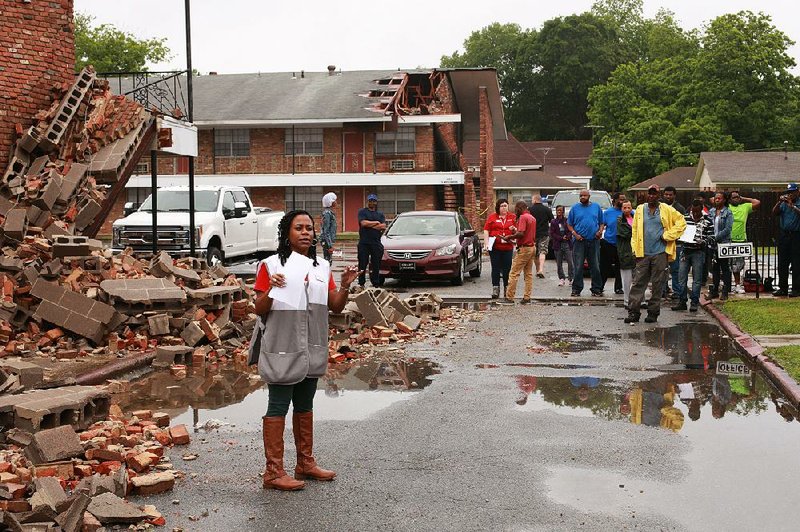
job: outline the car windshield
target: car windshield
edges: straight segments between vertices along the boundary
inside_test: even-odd
[[[410,216],[401,216],[395,219],[385,235],[390,236],[452,236],[457,234],[456,223],[455,218],[451,216],[421,216],[412,215]]]
[[[157,191],[157,208],[159,212],[189,212],[189,191],[163,190]],[[201,190],[195,192],[195,212],[216,212],[218,203],[219,192],[214,190]],[[144,211],[151,212],[152,198],[150,195],[142,204],[139,211]]]
[[[562,206],[570,207],[579,202],[579,191],[569,191],[567,192],[560,192],[554,197],[552,205],[553,207]],[[592,191],[590,194],[590,201],[597,204],[604,209],[610,207],[610,203],[608,196],[605,192],[599,192]]]

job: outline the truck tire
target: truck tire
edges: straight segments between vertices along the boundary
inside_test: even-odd
[[[207,250],[206,257],[206,262],[211,266],[222,265],[224,262],[224,256],[220,249],[214,246],[209,246]]]

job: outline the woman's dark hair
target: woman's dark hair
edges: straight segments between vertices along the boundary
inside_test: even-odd
[[[312,221],[313,227],[313,218],[306,210],[292,210],[284,215],[280,221],[278,227],[278,241],[277,254],[283,266],[292,252],[289,240],[289,234],[292,223],[295,217],[302,215],[308,216]],[[312,244],[308,250],[307,256],[313,260],[313,265],[317,267],[318,263],[316,253],[316,248],[317,240],[315,227],[313,233]]]
[[[724,205],[728,207],[729,201],[729,195],[727,192],[723,191],[718,191],[714,193],[714,196],[718,195],[722,195],[724,201]]]
[[[500,198],[496,201],[495,208],[495,212],[498,216],[499,214],[500,206],[503,202],[504,203],[508,204],[508,200],[505,198]]]

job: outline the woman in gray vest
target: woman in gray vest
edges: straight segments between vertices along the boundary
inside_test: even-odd
[[[317,240],[312,217],[305,211],[294,210],[286,214],[279,223],[279,243],[277,253],[261,262],[258,267],[255,288],[257,294],[255,310],[259,317],[251,342],[250,364],[257,364],[262,379],[268,383],[269,397],[267,412],[263,419],[263,437],[266,461],[263,483],[264,489],[297,490],[304,488],[304,479],[334,480],[335,472],[319,468],[313,456],[313,398],[317,388],[317,379],[325,375],[328,358],[328,311],[341,312],[347,301],[348,289],[359,273],[353,268],[346,268],[342,275],[341,285],[337,290],[328,261],[316,257]],[[293,406],[293,430],[297,454],[295,478],[288,476],[283,466],[285,418],[291,402]]]

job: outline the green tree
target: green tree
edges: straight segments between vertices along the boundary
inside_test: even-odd
[[[147,63],[155,63],[170,58],[170,49],[165,45],[166,39],[138,39],[134,35],[122,31],[109,24],[92,25],[94,18],[89,15],[81,13],[76,13],[74,19],[75,26],[76,70],[80,70],[85,66],[91,64],[99,72],[138,72],[147,70]]]
[[[464,51],[441,57],[441,66],[445,68],[468,68],[491,67],[496,68],[505,110],[507,124],[510,130],[517,131],[529,118],[522,115],[519,104],[525,93],[530,81],[530,74],[534,67],[532,59],[532,50],[536,37],[536,32],[522,29],[519,25],[494,23],[470,34],[464,42]]]

